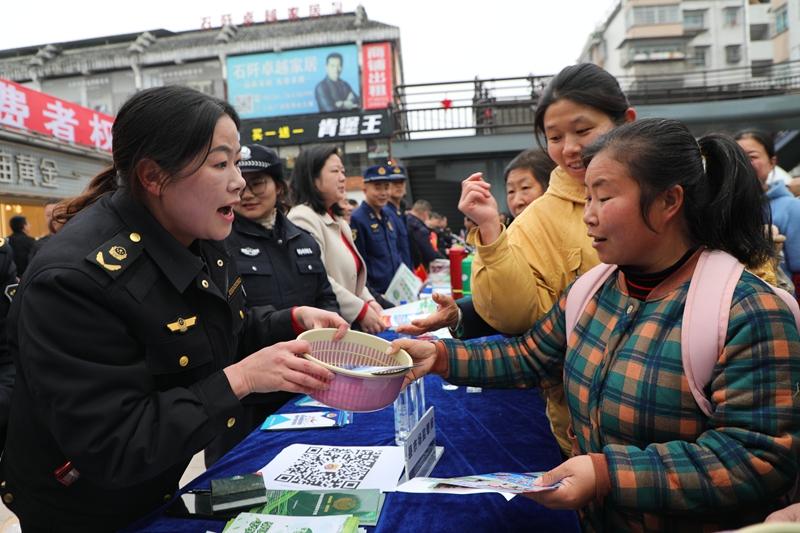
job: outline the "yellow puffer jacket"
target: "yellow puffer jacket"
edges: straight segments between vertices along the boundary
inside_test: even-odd
[[[473,260],[471,284],[474,306],[482,318],[497,330],[509,334],[518,334],[528,331],[532,325],[547,313],[570,284],[579,276],[600,263],[587,234],[587,228],[582,219],[585,200],[584,186],[558,167],[552,172],[548,191],[524,210],[493,244],[481,246],[479,230],[475,229],[469,234],[468,242],[477,246],[477,252]],[[553,431],[563,452],[570,456],[571,446],[566,434],[570,422],[562,387],[543,390],[548,401],[547,412]]]

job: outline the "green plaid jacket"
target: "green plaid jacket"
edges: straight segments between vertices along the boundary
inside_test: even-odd
[[[737,285],[732,302],[726,346],[715,367],[710,388],[714,414],[708,419],[696,404],[683,371],[680,341],[684,305],[695,260],[691,261],[653,291],[646,301],[637,300],[619,289],[623,274],[614,273],[586,308],[568,344],[565,338],[565,293],[551,311],[526,334],[516,338],[480,344],[446,340],[452,383],[497,388],[547,387],[565,381],[573,430],[581,453],[604,453],[613,487],[611,495],[580,510],[584,531],[679,531],[683,533],[737,528],[763,520],[768,513],[786,504],[786,495],[797,477],[800,446],[800,420],[796,416],[800,398],[800,341],[792,314],[782,301],[747,271]]]

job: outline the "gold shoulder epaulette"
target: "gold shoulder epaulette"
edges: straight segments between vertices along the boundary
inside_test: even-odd
[[[116,279],[119,275],[141,255],[141,250],[133,243],[138,243],[142,238],[136,233],[132,233],[129,231],[123,231],[118,234],[85,257],[86,260],[97,265],[107,272],[111,277]]]

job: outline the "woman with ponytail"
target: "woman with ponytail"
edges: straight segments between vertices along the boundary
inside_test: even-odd
[[[391,346],[406,349],[421,366],[411,371],[409,380],[434,372],[454,384],[499,387],[565,386],[572,426],[573,457],[541,477],[541,484],[563,483],[555,490],[526,495],[549,508],[580,510],[583,531],[678,531],[685,533],[734,529],[762,521],[770,512],[784,506],[797,476],[800,437],[795,386],[800,382],[800,339],[792,312],[774,290],[745,270],[735,283],[724,346],[714,366],[707,392],[707,412],[697,402],[685,374],[682,352],[684,310],[695,265],[708,250],[722,250],[750,268],[774,257],[774,249],[763,229],[764,194],[746,155],[729,136],[709,135],[697,141],[683,124],[675,120],[645,119],[613,129],[584,150],[586,204],[583,219],[601,262],[618,266],[590,297],[569,336],[565,312],[573,284],[544,318],[522,337],[480,345],[451,340],[428,343],[399,338]]]
[[[336,314],[308,307],[274,311],[272,307],[244,309],[242,284],[233,253],[238,246],[227,238],[245,182],[240,172],[239,118],[228,103],[185,87],[169,86],[139,91],[122,106],[113,125],[113,166],[93,179],[84,195],[64,202],[59,218],[66,223],[33,260],[15,295],[8,321],[9,346],[16,370],[6,448],[0,464],[0,496],[18,517],[25,533],[118,531],[171,500],[189,460],[213,439],[232,430],[242,412],[242,399],[250,393],[276,391],[305,392],[329,386],[317,377],[334,378],[327,370],[294,355],[309,351],[307,342],[293,340],[297,333],[313,327],[338,327],[342,336],[348,325]]]

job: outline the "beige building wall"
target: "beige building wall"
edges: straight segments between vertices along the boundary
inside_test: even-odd
[[[654,24],[635,26],[631,27],[627,33],[628,38],[645,38],[666,37],[683,36],[683,23],[675,23],[673,24]]]

